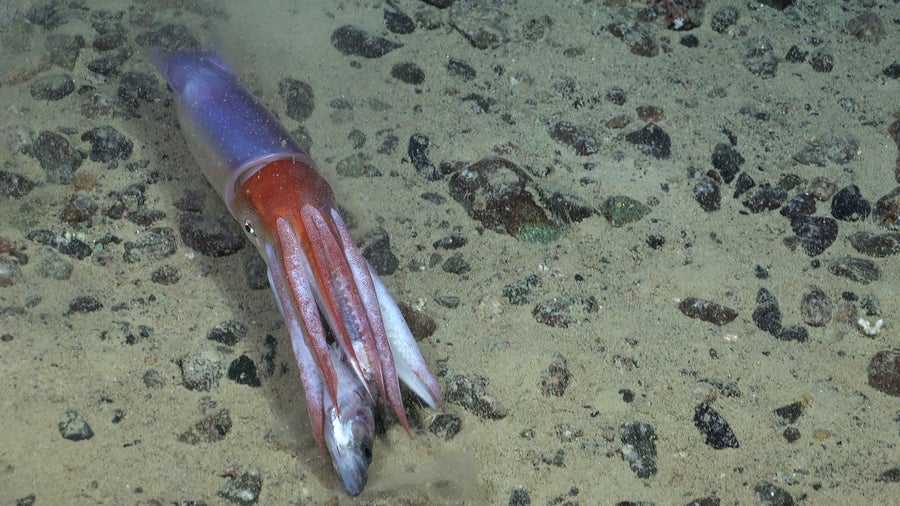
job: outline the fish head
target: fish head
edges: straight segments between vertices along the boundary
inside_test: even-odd
[[[352,405],[341,405],[340,417],[335,409],[329,409],[329,418],[325,425],[324,436],[325,442],[332,456],[333,466],[346,492],[353,496],[359,495],[367,484],[368,468],[372,461],[374,436],[374,418],[370,400],[365,392],[357,391],[352,394],[355,398]]]

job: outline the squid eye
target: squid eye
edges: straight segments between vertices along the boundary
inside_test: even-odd
[[[247,234],[254,237],[256,236],[256,233],[251,221],[247,220],[244,224],[244,228]]]

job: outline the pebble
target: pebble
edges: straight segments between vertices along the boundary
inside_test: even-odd
[[[857,221],[866,219],[871,212],[871,206],[869,202],[861,196],[859,187],[855,185],[850,185],[837,192],[833,197],[831,203],[831,213],[834,218],[846,221]]]
[[[310,117],[315,110],[314,94],[311,86],[306,82],[291,78],[285,77],[279,82],[278,93],[285,102],[286,111],[286,115],[293,120],[300,122],[304,121]]]
[[[879,199],[876,203],[873,218],[876,223],[884,227],[895,230],[900,230],[900,187],[897,187]]]
[[[556,355],[548,368],[547,373],[544,374],[541,381],[541,390],[543,395],[548,396],[560,397],[564,394],[569,384],[571,378],[566,359],[560,355]]]
[[[70,197],[61,215],[61,220],[68,223],[83,223],[91,220],[98,210],[98,206],[94,200],[88,195],[84,194],[77,194]]]
[[[520,278],[506,285],[502,290],[503,296],[507,298],[508,302],[512,305],[521,305],[529,303],[532,293],[534,288],[539,288],[542,284],[541,278],[537,274],[532,274]]]
[[[734,320],[738,315],[737,311],[721,304],[703,299],[694,297],[687,297],[679,303],[679,310],[688,317],[708,322],[718,326],[724,325]]]
[[[652,212],[650,207],[630,197],[623,195],[615,195],[606,198],[598,210],[607,220],[614,227],[621,227],[627,224],[637,222]]]
[[[650,29],[641,23],[629,23],[622,21],[607,25],[607,31],[615,37],[625,43],[632,54],[644,57],[655,57],[659,52],[659,46]]]
[[[132,53],[130,49],[126,48],[122,48],[114,53],[105,55],[88,62],[87,69],[93,72],[105,76],[111,76],[118,72],[119,67],[127,61],[131,57]]]
[[[197,38],[193,35],[192,30],[185,25],[177,23],[166,23],[162,24],[154,24],[152,29],[137,36],[135,41],[141,46],[157,46],[165,48],[169,52],[177,49],[192,50],[196,51],[201,49],[201,45]]]
[[[458,415],[450,413],[443,413],[435,416],[432,420],[428,427],[429,432],[446,441],[453,439],[460,431],[462,427],[462,420]]]
[[[415,32],[415,21],[395,5],[387,4],[383,10],[383,17],[385,21],[385,25],[389,32],[399,34],[409,34]]]
[[[173,230],[167,227],[154,227],[143,231],[137,241],[126,241],[124,245],[124,251],[123,260],[128,263],[135,263],[147,261],[160,260],[175,254],[177,248],[175,236]]]
[[[25,196],[33,190],[36,185],[36,183],[22,175],[0,170],[0,195],[17,199]]]
[[[790,219],[802,215],[813,215],[816,210],[815,197],[810,193],[804,192],[796,195],[787,202],[779,211],[781,215]]]
[[[218,353],[210,351],[203,352],[189,352],[176,361],[181,368],[183,384],[188,390],[199,391],[210,391],[213,387],[218,385],[219,379],[223,376],[221,358]]]
[[[332,46],[343,54],[349,56],[360,56],[368,59],[379,58],[398,48],[403,47],[402,43],[392,41],[370,33],[358,27],[351,25],[343,25],[335,30],[332,34],[330,39]]]
[[[625,135],[626,141],[637,146],[643,154],[659,159],[668,159],[671,155],[671,140],[668,134],[660,127],[653,123],[649,123],[641,129],[636,131],[631,132]]]
[[[241,505],[249,505],[257,503],[262,489],[262,475],[256,468],[250,467],[245,471],[238,475],[230,478],[222,489],[217,492],[219,496],[233,503]]]
[[[451,375],[446,378],[444,396],[447,402],[459,405],[481,418],[496,420],[505,418],[509,411],[492,395],[485,391],[488,383],[486,378],[476,375],[471,379],[462,375]]]
[[[721,206],[721,194],[719,184],[716,180],[711,177],[703,175],[699,179],[691,191],[694,198],[705,212],[711,212],[719,210]]]
[[[766,79],[776,76],[779,59],[774,53],[771,41],[765,36],[749,37],[744,43],[745,52],[743,63],[747,70],[758,77]]]
[[[417,85],[424,83],[425,79],[425,72],[417,64],[410,62],[404,62],[393,65],[389,74],[396,79],[408,84]]]
[[[787,199],[789,193],[784,189],[777,186],[772,186],[767,183],[762,185],[741,203],[753,213],[760,213],[764,211],[770,211],[780,208]]]
[[[837,192],[837,183],[827,178],[820,176],[816,176],[812,181],[809,186],[808,192],[819,201],[826,202],[831,199],[833,195]]]
[[[830,299],[825,292],[815,285],[811,285],[802,297],[800,305],[800,311],[803,321],[808,325],[815,327],[823,327],[831,320],[832,308],[832,304]]]
[[[207,416],[197,422],[189,429],[178,436],[178,441],[188,444],[193,445],[201,443],[213,443],[223,440],[232,427],[232,422],[228,409],[222,409]]]
[[[723,416],[707,404],[704,403],[697,406],[694,413],[694,424],[697,428],[705,437],[705,444],[715,449],[738,448],[740,445],[735,435],[730,426]]]
[[[214,326],[207,334],[206,339],[228,346],[233,346],[244,339],[248,333],[248,328],[243,324],[236,320],[226,320]]]
[[[761,506],[794,506],[795,502],[793,498],[789,492],[771,483],[764,481],[760,481],[755,485],[753,490],[755,495]]]
[[[549,131],[549,136],[554,140],[562,144],[573,148],[578,155],[587,156],[594,154],[598,151],[598,141],[592,129],[585,127],[575,125],[567,121],[558,121]]]
[[[875,263],[869,260],[855,257],[846,256],[833,260],[828,263],[828,271],[835,275],[844,277],[863,284],[868,284],[874,281],[881,279],[881,274],[880,270]]]
[[[363,256],[381,277],[393,274],[399,267],[399,260],[393,252],[392,249],[388,232],[383,228],[378,226],[363,235],[358,242],[358,246]]]
[[[445,261],[443,263],[441,267],[444,272],[460,275],[463,275],[471,270],[471,266],[464,258],[462,254],[457,252],[450,257]]]
[[[477,74],[476,70],[464,60],[451,57],[447,64],[447,68],[448,74],[466,82],[470,81],[476,78]]]
[[[859,144],[855,137],[848,133],[844,132],[826,135],[809,141],[806,146],[793,156],[794,160],[805,165],[815,165],[825,167],[827,160],[837,164],[844,164],[856,158],[859,153]]]
[[[539,303],[533,308],[532,313],[536,321],[545,325],[558,328],[567,328],[580,320],[585,319],[585,315],[596,312],[600,306],[593,296],[583,296],[579,297],[571,296],[561,296],[546,300]],[[576,318],[577,313],[581,313],[582,318]]]
[[[82,241],[67,231],[53,232],[49,230],[40,229],[29,232],[25,235],[28,239],[43,245],[52,247],[61,253],[79,260],[86,258],[92,254],[93,249]]]
[[[67,139],[59,134],[48,131],[42,131],[33,144],[29,153],[40,162],[41,167],[46,173],[47,182],[59,184],[70,184],[74,178],[74,171],[79,168],[82,163],[82,155],[69,143]]]
[[[214,219],[201,214],[186,213],[181,216],[179,227],[179,232],[183,242],[186,246],[206,256],[217,257],[230,255],[242,249],[245,244],[244,237],[232,231],[232,220]]]
[[[79,35],[52,33],[47,36],[46,45],[50,62],[72,72],[81,50],[86,44],[84,37]]]
[[[151,281],[160,285],[169,286],[176,284],[180,279],[181,275],[177,267],[167,264],[159,267],[151,273]]]
[[[433,335],[437,328],[437,324],[434,319],[429,316],[424,312],[404,302],[399,302],[398,305],[401,313],[416,341],[421,341]]]
[[[126,137],[110,126],[100,126],[86,132],[81,136],[81,141],[86,141],[91,143],[91,149],[88,157],[93,161],[104,163],[119,159],[125,160],[131,156],[133,149],[133,143]]]
[[[244,353],[229,365],[227,372],[227,377],[235,383],[252,387],[260,387],[261,384],[257,372],[257,367],[253,360]]]
[[[773,413],[781,419],[785,424],[792,424],[796,422],[804,412],[812,398],[807,394],[800,399],[787,405],[775,409]]]
[[[426,135],[420,133],[416,133],[411,136],[408,143],[407,153],[417,173],[425,177],[426,180],[433,181],[440,180],[443,176],[428,156],[428,152],[430,141]]]
[[[649,423],[637,421],[623,423],[620,429],[620,441],[625,446],[622,450],[624,459],[629,463],[629,467],[637,477],[644,479],[649,478],[657,474],[658,470],[657,459],[658,459],[656,446],[657,438],[654,427]]]
[[[715,146],[711,159],[713,167],[718,171],[725,183],[731,183],[732,181],[740,171],[740,167],[745,163],[745,160],[733,146],[724,143],[720,143]]]
[[[248,255],[243,265],[245,277],[247,281],[247,286],[252,290],[261,290],[269,288],[268,275],[268,267],[263,259],[258,255]]]
[[[832,245],[837,237],[838,231],[837,221],[831,217],[797,215],[791,221],[791,226],[793,231],[799,238],[804,251],[811,257],[819,255]]]
[[[895,255],[900,253],[900,232],[887,232],[879,234],[866,231],[859,231],[850,235],[848,239],[853,248],[864,254],[875,257],[885,257]]]
[[[760,288],[757,294],[756,301],[757,305],[752,314],[752,319],[759,329],[776,336],[782,330],[781,317],[781,312],[777,300],[773,294],[764,288]]]
[[[871,387],[885,394],[895,397],[900,397],[900,350],[896,349],[880,351],[873,356],[867,369],[868,383]]]
[[[103,304],[93,296],[88,295],[86,296],[80,296],[71,301],[65,315],[68,316],[72,314],[80,314],[94,312],[103,308]]]
[[[56,74],[39,77],[35,79],[30,88],[30,92],[32,97],[38,100],[43,100],[54,101],[59,100],[71,94],[75,89],[75,84],[73,78],[68,74]]]
[[[73,409],[66,411],[63,418],[58,424],[58,429],[61,436],[65,439],[72,441],[81,441],[90,439],[95,435],[87,421],[78,411]]]
[[[550,218],[544,210],[534,199],[535,192],[532,179],[525,171],[511,161],[498,157],[488,157],[471,164],[453,174],[449,181],[451,195],[462,206],[471,217],[486,227],[499,233],[507,233],[523,241],[538,243],[547,243],[557,239],[563,227]]]

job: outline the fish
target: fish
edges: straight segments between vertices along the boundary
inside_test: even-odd
[[[270,111],[241,84],[237,74],[216,51],[166,50],[155,46],[147,51],[150,60],[172,89],[179,126],[193,158],[267,264],[269,284],[287,328],[303,388],[315,439],[320,448],[328,447],[336,471],[347,493],[357,496],[364,488],[371,455],[370,418],[379,400],[389,405],[400,424],[410,433],[400,389],[400,381],[433,410],[444,409],[443,395],[396,303],[372,266],[364,259],[338,211],[334,191],[319,172],[313,160]],[[335,340],[330,344],[326,327]]]

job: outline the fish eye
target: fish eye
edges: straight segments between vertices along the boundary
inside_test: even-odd
[[[367,465],[371,464],[373,455],[372,446],[369,442],[363,442],[360,447],[363,457]]]
[[[250,220],[246,220],[244,224],[244,228],[247,234],[254,237],[256,236],[256,233],[251,221]]]

